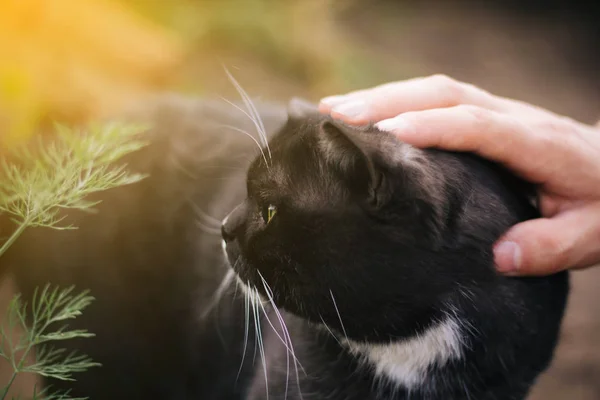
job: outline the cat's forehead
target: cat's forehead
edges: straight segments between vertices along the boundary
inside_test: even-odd
[[[261,156],[257,157],[248,172],[248,190],[261,197],[271,199],[278,199],[294,206],[305,210],[314,209],[322,210],[328,206],[338,206],[347,198],[342,184],[332,171],[327,166],[327,162],[318,145],[318,123],[314,121],[305,121],[300,125],[292,125],[281,131],[269,144],[269,148],[264,150],[266,157]]]

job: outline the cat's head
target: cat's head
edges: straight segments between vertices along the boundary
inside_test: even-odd
[[[493,268],[492,244],[512,224],[531,215],[525,198],[513,190],[511,178],[493,166],[471,155],[416,149],[373,127],[351,127],[318,113],[313,106],[295,102],[290,105],[288,122],[250,166],[247,176],[247,197],[225,220],[222,229],[229,261],[241,281],[249,287],[254,287],[266,298],[272,296],[277,306],[316,323],[323,322],[357,340],[386,340],[393,336],[402,336],[429,325],[455,296],[494,285],[499,278]]]

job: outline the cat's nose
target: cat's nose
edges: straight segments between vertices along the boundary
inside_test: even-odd
[[[224,219],[221,227],[221,231],[222,237],[225,242],[230,242],[235,240],[242,230],[244,226],[247,216],[247,208],[245,202],[239,205]]]

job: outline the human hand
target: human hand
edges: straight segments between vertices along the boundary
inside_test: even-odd
[[[456,81],[443,75],[391,83],[368,89],[322,99],[319,109],[351,124],[374,122],[379,129],[393,133],[401,140],[421,148],[434,147],[457,151],[470,151],[504,165],[523,178],[537,185],[542,218],[519,223],[506,232],[494,247],[495,260],[499,271],[511,275],[543,275],[566,269],[584,268],[600,263],[600,132],[596,128],[526,103],[493,95],[472,85]]]

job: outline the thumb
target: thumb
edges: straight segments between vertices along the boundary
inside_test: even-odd
[[[494,248],[495,262],[499,271],[508,275],[544,275],[571,268],[584,268],[600,262],[600,202],[595,202],[576,209],[572,209],[559,214],[550,219],[543,218],[526,221],[512,227],[498,242]]]

